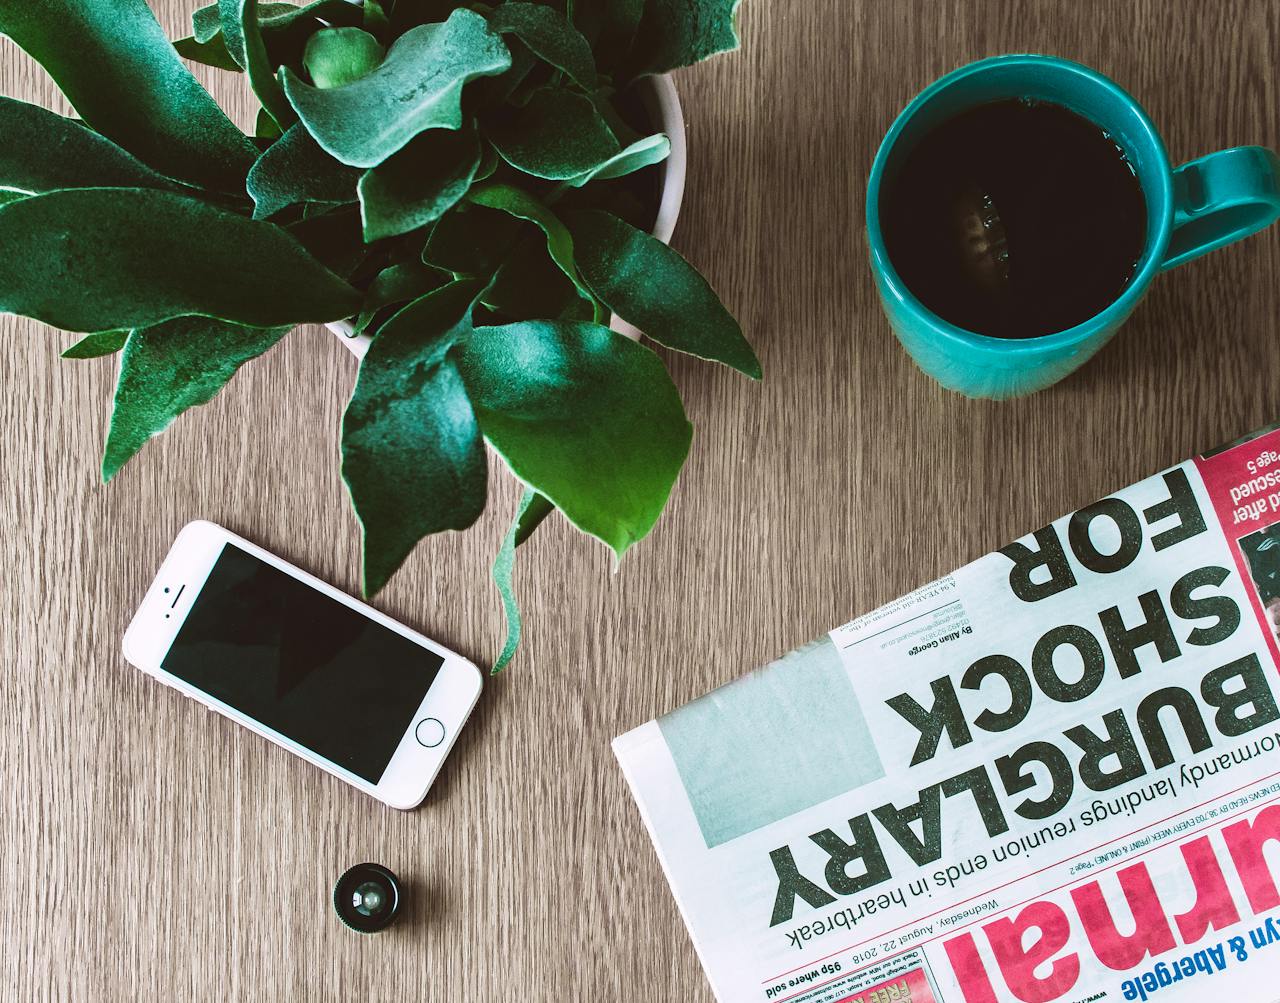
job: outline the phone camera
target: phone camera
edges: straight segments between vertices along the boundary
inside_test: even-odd
[[[342,922],[350,928],[362,933],[376,933],[392,923],[399,911],[402,895],[399,881],[389,869],[375,863],[362,863],[348,869],[337,881],[333,894],[334,908]]]

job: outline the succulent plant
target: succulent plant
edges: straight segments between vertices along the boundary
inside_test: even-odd
[[[621,555],[653,528],[687,455],[692,433],[678,393],[657,353],[607,328],[615,313],[662,345],[760,376],[760,365],[738,326],[699,273],[650,233],[658,190],[655,172],[670,144],[636,109],[635,82],[736,46],[736,0],[576,0],[461,5],[441,0],[314,0],[305,4],[224,0],[194,12],[192,36],[170,43],[144,0],[0,0],[0,30],[44,65],[81,118],[0,97],[0,307],[85,336],[63,354],[80,359],[120,353],[119,375],[101,472],[106,481],[185,409],[210,401],[242,365],[269,350],[297,324],[346,320],[371,339],[341,425],[342,474],[364,533],[362,589],[377,593],[424,535],[471,526],[486,505],[486,441],[526,488],[517,518],[494,564],[510,627],[499,668],[512,654],[520,626],[510,582],[514,549],[553,508]],[[261,105],[252,137],[235,127],[179,57],[244,74]]]

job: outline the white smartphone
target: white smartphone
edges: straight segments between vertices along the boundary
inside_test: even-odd
[[[195,521],[182,529],[124,636],[123,655],[136,667],[393,807],[407,810],[421,803],[479,696],[482,677],[473,663],[210,521]]]

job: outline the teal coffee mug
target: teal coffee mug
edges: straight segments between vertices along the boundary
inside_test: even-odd
[[[1156,273],[1259,231],[1280,218],[1280,157],[1264,147],[1239,147],[1213,153],[1172,169],[1163,142],[1143,109],[1114,82],[1083,65],[1044,55],[1008,55],[966,65],[935,82],[912,101],[893,123],[874,160],[867,193],[866,216],[872,269],[884,309],[899,340],[921,368],[946,387],[974,397],[1009,398],[1046,388],[1080,367],[1111,338],[1144,295]],[[1013,98],[1058,104],[1093,122],[1111,136],[1130,162],[1145,197],[1147,213],[1145,245],[1127,285],[1109,305],[1088,319],[1064,330],[1029,338],[992,337],[951,324],[924,306],[893,268],[881,227],[882,189],[920,139],[944,122],[978,105]]]

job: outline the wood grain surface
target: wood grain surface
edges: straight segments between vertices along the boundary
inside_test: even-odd
[[[1199,450],[1280,417],[1280,227],[1160,277],[1122,333],[1084,370],[1044,393],[1012,403],[974,402],[940,389],[910,364],[878,310],[868,269],[861,203],[877,141],[909,98],[941,73],[976,58],[1009,51],[1046,51],[1094,65],[1138,97],[1161,129],[1175,162],[1236,143],[1280,146],[1280,0],[915,0],[747,0],[742,10],[743,51],[678,74],[689,127],[690,179],[675,245],[709,276],[758,348],[768,377],[760,386],[713,365],[667,356],[698,434],[666,515],[615,575],[606,549],[554,522],[523,552],[516,580],[529,621],[524,646],[508,673],[487,685],[476,714],[423,808],[406,814],[385,807],[142,675],[119,655],[120,635],[178,528],[193,517],[215,519],[348,590],[357,589],[358,531],[339,478],[336,432],[356,372],[352,357],[322,328],[300,329],[149,447],[107,488],[97,476],[116,363],[58,359],[72,337],[19,318],[0,317],[0,500],[3,613],[0,754],[2,765],[0,967],[5,997],[26,1000],[401,1000],[710,1001],[711,995],[609,745],[610,738],[1065,512]],[[495,466],[490,510],[472,531],[427,541],[376,602],[382,609],[484,663],[501,646],[502,618],[486,572],[518,498],[515,484]],[[351,862],[383,861],[411,884],[405,921],[376,938],[346,932],[328,906],[332,881]],[[0,92],[68,110],[47,77],[12,44],[0,39]],[[241,77],[196,70],[243,127],[252,119]],[[182,35],[195,0],[155,0],[170,36]]]

